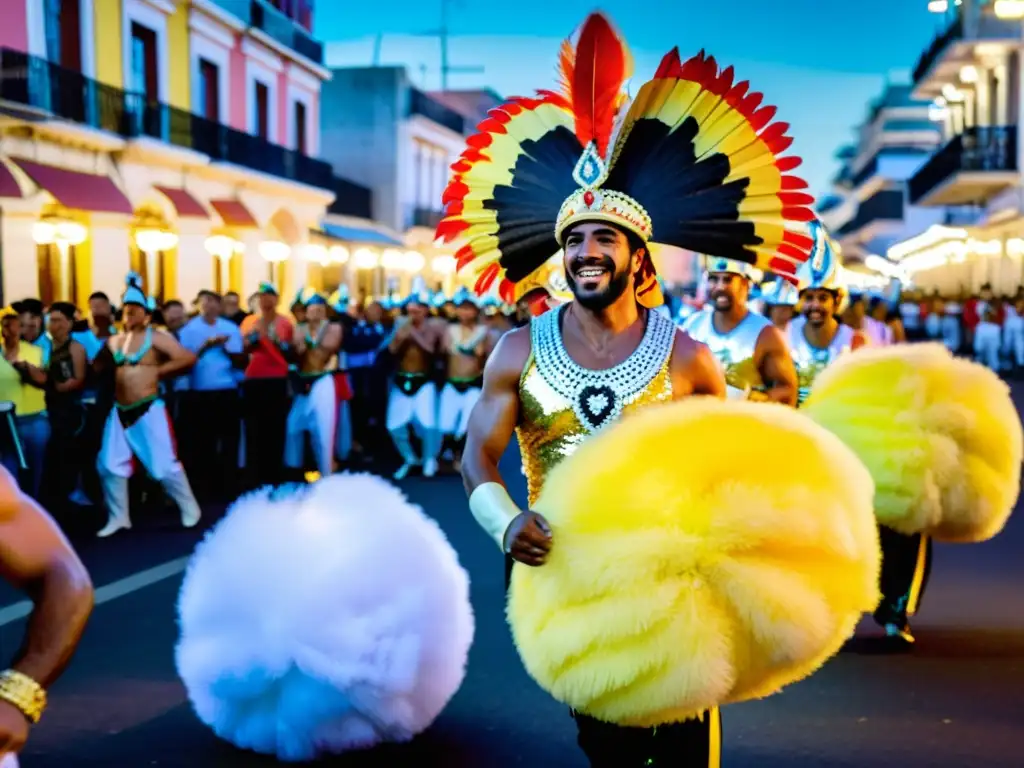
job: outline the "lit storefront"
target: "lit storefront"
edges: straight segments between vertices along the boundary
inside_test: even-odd
[[[1009,222],[1004,228],[992,227],[982,230],[942,226],[933,226],[920,235],[893,246],[888,253],[889,258],[904,270],[915,287],[928,292],[935,290],[944,295],[952,295],[961,292],[976,293],[984,283],[989,283],[997,294],[1013,295],[1024,282],[1024,238],[1019,237],[1020,228]]]

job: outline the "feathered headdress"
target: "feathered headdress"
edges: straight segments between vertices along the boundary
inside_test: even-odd
[[[839,246],[830,236],[821,222],[816,219],[809,223],[808,227],[812,240],[812,247],[810,258],[800,266],[797,275],[797,283],[800,291],[811,289],[825,289],[841,294],[845,292],[845,287],[841,273],[841,260]]]
[[[122,305],[133,304],[137,305],[152,311],[143,287],[143,279],[137,272],[129,272],[126,276],[125,280],[126,284],[126,289],[121,298]]]
[[[633,69],[627,47],[604,15],[594,13],[585,22],[575,43],[566,40],[560,55],[561,91],[538,91],[536,98],[514,98],[489,113],[452,169],[453,175],[443,197],[446,215],[436,233],[446,242],[465,241],[457,253],[458,269],[480,295],[495,289],[506,302],[522,297],[522,285],[558,251],[568,228],[581,221],[609,221],[644,240],[744,262],[792,279],[812,246],[803,224],[813,217],[804,181],[788,173],[800,164],[800,158],[780,156],[792,143],[786,123],[772,123],[776,108],[762,105],[762,94],[751,92],[748,82],[735,83],[732,67],[720,71],[716,62],[702,53],[683,64],[676,49],[665,56],[653,79],[642,86],[629,107],[621,88]],[[649,255],[634,277],[637,299],[649,308],[663,302]]]
[[[799,296],[797,288],[789,282],[780,278],[774,277],[761,284],[761,298],[767,306],[796,306],[799,300]]]

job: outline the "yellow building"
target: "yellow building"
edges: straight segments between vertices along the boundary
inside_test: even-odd
[[[245,297],[263,280],[273,279],[285,299],[317,275],[319,249],[308,247],[312,240],[334,246],[334,240],[316,235],[340,185],[353,188],[319,159],[321,85],[331,74],[323,65],[323,47],[311,36],[311,4],[298,1],[286,15],[267,0],[62,0],[59,13],[44,12],[44,0],[18,0],[0,30],[0,235],[3,301],[38,296],[46,303],[69,298],[82,307],[92,291],[105,291],[116,301],[130,268],[143,275],[147,291],[159,299],[191,300],[202,287],[237,291]],[[364,223],[370,212],[334,206],[334,212]]]

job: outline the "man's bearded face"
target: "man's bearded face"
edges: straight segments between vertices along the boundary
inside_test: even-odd
[[[605,222],[583,222],[572,227],[566,235],[564,245],[564,265],[566,281],[576,301],[582,306],[593,311],[600,311],[610,306],[632,287],[633,257],[626,234]]]
[[[708,284],[709,298],[717,311],[728,312],[732,310],[734,306],[745,306],[749,293],[749,282],[743,276],[728,272],[713,272],[708,274]]]

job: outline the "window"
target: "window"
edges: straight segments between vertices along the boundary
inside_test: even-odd
[[[132,81],[129,86],[133,92],[143,94],[147,102],[155,102],[159,100],[159,79],[157,49],[157,37],[154,31],[133,21],[131,28],[132,37],[131,54],[131,67]]]
[[[81,71],[81,37],[79,0],[45,0],[44,9],[44,18],[47,59],[67,69]]]
[[[295,143],[295,149],[304,155],[307,154],[307,120],[306,105],[300,102],[295,102],[294,107]]]
[[[213,122],[220,122],[219,105],[219,69],[217,65],[205,59],[199,58],[199,106],[202,116]]]
[[[269,141],[269,90],[266,84],[256,81],[255,84],[254,103],[255,115],[254,123],[256,136]]]

